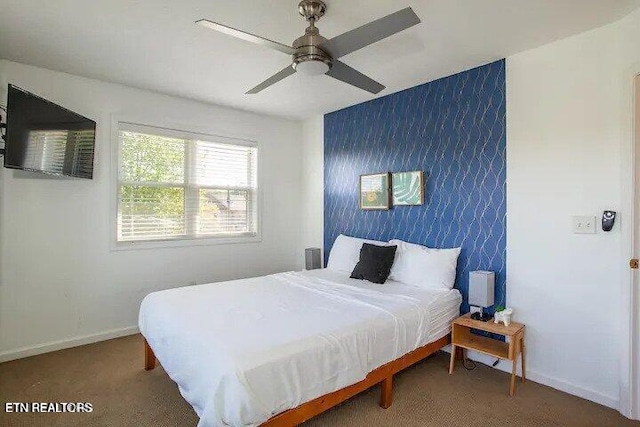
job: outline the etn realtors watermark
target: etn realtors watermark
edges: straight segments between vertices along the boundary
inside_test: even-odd
[[[4,409],[5,413],[89,413],[93,411],[93,404],[88,402],[5,402]]]

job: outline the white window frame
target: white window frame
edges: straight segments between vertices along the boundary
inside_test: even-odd
[[[188,126],[173,125],[169,127],[152,124],[147,120],[134,120],[113,116],[111,130],[111,199],[110,232],[111,250],[129,250],[195,246],[255,243],[262,241],[262,151],[258,142],[248,137],[232,137],[219,135],[212,129],[179,130]],[[118,241],[117,229],[118,213],[119,173],[121,166],[121,154],[119,136],[119,131],[124,128],[124,130],[141,132],[166,137],[192,140],[196,139],[213,142],[253,147],[257,149],[257,167],[258,171],[256,179],[255,205],[257,209],[255,219],[256,233],[249,236],[245,235],[232,236],[228,235],[221,236],[181,237],[152,240],[128,241]]]

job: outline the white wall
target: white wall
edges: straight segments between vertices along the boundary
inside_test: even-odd
[[[302,242],[304,248],[311,247],[323,248],[324,220],[324,116],[318,116],[306,120],[303,125],[302,151],[303,149],[302,166],[303,170],[302,187],[303,219]]]
[[[636,32],[640,25],[640,12],[635,13],[620,22],[510,57],[507,61],[507,304],[515,308],[517,320],[527,323],[528,366],[532,379],[613,407],[619,407],[625,380],[627,337],[629,276],[627,264],[632,216],[628,200],[631,179],[630,144],[626,120],[631,111],[632,67],[640,58]],[[605,234],[600,228],[595,235],[572,235],[570,219],[572,215],[591,215],[600,217],[604,208],[618,211],[618,221],[613,231]]]
[[[201,283],[258,275],[300,268],[302,264],[299,251],[301,235],[301,127],[299,123],[189,101],[0,60],[0,99],[4,105],[6,83],[12,83],[97,121],[97,131],[94,180],[19,179],[12,171],[4,169],[0,172],[0,236],[1,240],[0,273],[0,361],[69,345],[132,332],[135,328],[140,300],[149,292],[196,282]],[[110,200],[111,196],[110,147],[111,119],[114,114],[125,117],[147,118],[155,124],[166,122],[190,130],[256,139],[261,150],[262,232],[262,243],[119,251],[110,251]]]

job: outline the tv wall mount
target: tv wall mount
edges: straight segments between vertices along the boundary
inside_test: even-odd
[[[0,113],[0,139],[1,137],[0,146],[0,156],[4,156],[5,152],[4,143],[5,145],[6,139],[6,130],[7,126],[6,121],[7,110],[5,106],[0,105],[0,110],[2,110]]]

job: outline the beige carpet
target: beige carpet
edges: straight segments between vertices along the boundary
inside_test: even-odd
[[[195,426],[198,420],[191,408],[181,397],[176,386],[160,367],[150,372],[143,371],[142,338],[137,335],[0,364],[0,425],[13,427],[28,426]],[[386,411],[378,407],[378,387],[363,393],[307,423],[308,427],[331,426],[350,427],[403,426],[428,427],[432,426],[517,427],[542,426],[610,427],[640,426],[640,422],[631,422],[613,410],[529,381],[520,386],[515,397],[508,397],[508,375],[481,365],[473,371],[467,371],[459,364],[453,376],[447,374],[448,356],[440,352],[395,377],[394,405]],[[4,414],[4,404],[8,402],[91,402],[95,410],[91,413],[69,414]]]

